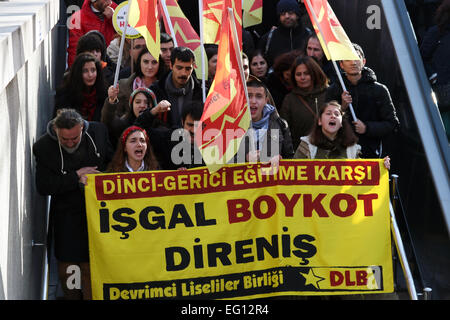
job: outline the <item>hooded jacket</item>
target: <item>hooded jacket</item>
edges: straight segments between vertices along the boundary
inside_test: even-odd
[[[359,139],[358,143],[362,146],[362,158],[378,158],[382,157],[382,147],[381,145],[382,139],[395,132],[398,128],[400,123],[397,117],[395,108],[392,101],[388,88],[384,85],[378,82],[375,73],[370,68],[364,67],[362,71],[362,77],[355,86],[343,75],[343,79],[347,89],[352,97],[352,104],[356,117],[366,125],[366,132],[363,134],[356,133]],[[334,100],[341,102],[342,88],[339,83],[334,83],[327,89],[327,101]],[[350,112],[346,112],[345,117],[348,117],[349,123],[353,122]]]
[[[107,163],[111,160],[113,151],[109,142],[106,126],[102,123],[85,121],[80,144],[78,148],[74,153],[70,154],[60,146],[56,133],[53,128],[53,120],[47,124],[47,133],[40,137],[33,146],[33,153],[36,159],[36,184],[38,192],[42,195],[51,195],[50,214],[51,220],[54,224],[55,238],[55,255],[60,261],[79,262],[87,261],[88,257],[87,246],[87,231],[84,194],[83,186],[79,184],[79,179],[76,171],[82,167],[97,166],[99,171],[105,170]]]

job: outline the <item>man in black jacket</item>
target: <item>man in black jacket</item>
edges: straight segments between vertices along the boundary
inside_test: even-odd
[[[340,101],[349,121],[353,123],[355,131],[359,139],[358,143],[362,146],[362,158],[379,158],[384,156],[382,148],[382,139],[387,137],[398,129],[399,123],[396,113],[388,88],[384,85],[378,82],[375,72],[365,66],[366,60],[362,48],[358,45],[354,43],[354,47],[361,60],[346,60],[340,62],[340,66],[344,73],[343,80],[348,91],[343,91],[339,82],[335,83],[328,88],[326,100],[328,101],[333,100]],[[351,113],[348,109],[350,103],[352,104],[357,120],[351,119]]]
[[[178,128],[182,127],[181,113],[184,106],[189,104],[193,101],[203,101],[203,96],[201,82],[193,74],[195,62],[195,57],[193,52],[189,48],[183,47],[175,47],[171,54],[171,71],[155,83],[149,87],[155,94],[158,102],[165,100],[169,101],[171,105],[170,111],[165,112],[159,115],[160,122],[155,124],[155,126],[162,125],[169,128]],[[206,88],[206,93],[209,91]]]
[[[98,173],[106,168],[107,163],[111,160],[113,151],[109,141],[107,129],[104,124],[97,122],[86,122],[74,109],[61,109],[55,118],[48,123],[46,132],[33,146],[33,150],[36,160],[36,183],[38,192],[42,195],[51,195],[50,216],[50,232],[53,232],[55,247],[55,255],[58,262],[58,271],[65,298],[70,299],[80,299],[82,293],[83,299],[90,299],[90,284],[88,240],[84,188],[87,174]],[[76,265],[80,268],[82,292],[77,288],[70,290],[67,285],[67,281],[71,273],[68,274],[68,267]]]
[[[297,49],[303,49],[306,44],[306,40],[312,32],[310,29],[304,26],[300,18],[302,15],[300,4],[295,0],[280,0],[277,5],[277,12],[280,24],[278,28],[273,29],[261,37],[258,43],[258,48],[265,52],[267,63],[272,66],[277,56],[281,55],[283,53]]]

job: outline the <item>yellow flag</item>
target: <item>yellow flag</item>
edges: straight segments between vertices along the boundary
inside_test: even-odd
[[[248,27],[262,23],[263,4],[263,0],[246,0],[248,1],[243,1],[243,24],[244,28]]]
[[[324,52],[328,60],[338,61],[341,60],[359,60],[359,57],[353,47],[351,42],[345,32],[342,26],[338,20],[327,0],[306,0],[304,3],[306,7],[312,23],[320,42]],[[319,26],[317,25],[316,21],[318,22]]]

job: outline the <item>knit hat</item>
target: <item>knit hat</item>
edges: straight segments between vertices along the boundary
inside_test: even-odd
[[[292,11],[296,13],[300,18],[301,14],[301,13],[299,4],[297,0],[280,0],[277,5],[277,15],[281,15],[282,13]]]
[[[149,99],[149,107],[152,108],[156,106],[157,104],[156,96],[155,95],[153,91],[145,87],[141,87],[136,89],[131,93],[129,101],[130,108],[134,107],[133,106],[133,102],[136,95],[136,94],[140,93],[144,93]]]

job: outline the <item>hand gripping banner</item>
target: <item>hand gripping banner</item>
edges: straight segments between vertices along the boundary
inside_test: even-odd
[[[289,295],[331,295],[385,293],[393,291],[393,283],[390,229],[388,174],[381,160],[347,160],[327,161],[305,160],[282,160],[277,172],[264,164],[228,165],[211,174],[205,167],[183,171],[162,171],[89,175],[86,191],[86,199],[93,298],[110,300],[157,299],[239,299]]]

